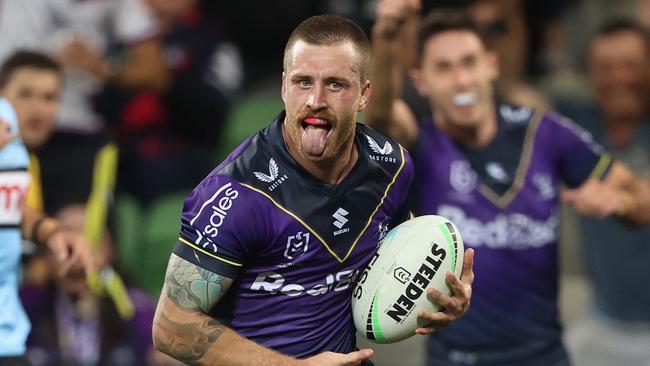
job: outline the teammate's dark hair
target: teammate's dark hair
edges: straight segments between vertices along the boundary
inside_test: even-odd
[[[649,56],[650,54],[650,32],[645,27],[635,20],[623,18],[619,18],[608,21],[602,24],[592,39],[592,41],[605,37],[624,32],[636,33],[643,41]]]
[[[441,33],[449,31],[466,31],[474,33],[479,37],[483,45],[487,47],[485,39],[477,23],[465,9],[459,8],[445,8],[431,11],[423,20],[418,33],[416,47],[417,59],[421,60],[426,42],[431,38]]]
[[[50,57],[42,53],[31,51],[21,50],[12,54],[0,67],[0,88],[3,88],[17,69],[24,68],[32,68],[42,70],[48,70],[60,74],[61,72],[61,66],[54,60]]]
[[[369,40],[363,30],[355,23],[341,16],[328,14],[310,17],[299,24],[290,35],[285,48],[283,65],[286,72],[288,65],[289,53],[296,41],[300,40],[309,44],[326,46],[335,45],[349,41],[356,47],[358,54],[357,67],[362,81],[368,79],[368,71],[371,49]]]

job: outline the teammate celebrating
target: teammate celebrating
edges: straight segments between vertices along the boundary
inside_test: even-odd
[[[472,19],[465,12],[449,11],[432,14],[424,21],[418,39],[419,68],[411,72],[420,93],[429,99],[434,120],[416,121],[412,113],[395,94],[389,77],[396,50],[396,30],[401,24],[399,7],[392,8],[384,6],[373,31],[374,37],[383,37],[373,56],[374,72],[385,82],[374,101],[389,101],[370,106],[367,121],[371,126],[394,137],[413,153],[415,172],[413,195],[416,215],[437,214],[447,217],[458,225],[466,245],[478,251],[476,270],[479,280],[475,283],[471,310],[460,320],[429,338],[428,365],[566,365],[570,362],[562,343],[557,308],[557,243],[558,209],[560,198],[574,206],[580,213],[595,217],[614,215],[638,224],[650,222],[650,186],[632,173],[622,163],[614,162],[591,138],[589,134],[561,116],[527,107],[518,107],[495,101],[493,82],[498,75],[497,58],[487,49]],[[560,194],[557,187],[561,181],[573,188]]]
[[[153,330],[155,346],[183,362],[195,364],[299,365],[356,365],[373,355],[370,349],[355,351],[355,333],[350,306],[351,292],[356,275],[375,253],[379,240],[388,228],[406,218],[405,197],[412,175],[412,164],[408,155],[397,143],[355,122],[357,113],[365,108],[370,94],[367,71],[370,55],[369,42],[358,26],[339,16],[323,15],[307,19],[294,30],[285,48],[282,94],[286,109],[275,118],[269,126],[245,141],[197,187],[185,201],[180,238],[170,260]],[[429,289],[429,298],[445,307],[444,312],[419,314],[422,321],[431,325],[416,331],[423,335],[446,325],[466,312],[471,294],[473,252],[466,252],[462,280],[450,275],[447,279],[454,292],[451,297]],[[215,318],[228,311],[233,319],[228,327]]]

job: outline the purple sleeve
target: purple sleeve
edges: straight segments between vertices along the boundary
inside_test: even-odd
[[[231,178],[224,176],[214,175],[208,177],[197,186],[185,200],[181,220],[181,229],[179,237],[174,253],[184,259],[212,272],[233,278],[245,264],[248,256],[264,236],[259,230],[260,225],[261,215],[256,215],[256,202],[250,191]]]
[[[550,147],[553,151],[556,158],[556,165],[561,178],[565,183],[571,187],[578,187],[589,178],[593,178],[600,179],[606,175],[612,162],[611,156],[605,152],[602,146],[595,142],[590,133],[567,118],[556,114],[549,114],[545,118],[548,122],[545,127],[545,132],[549,137]]]

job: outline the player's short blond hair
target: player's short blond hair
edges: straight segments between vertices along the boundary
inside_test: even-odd
[[[284,52],[283,66],[285,71],[288,69],[291,49],[296,42],[300,40],[312,45],[330,46],[346,42],[351,42],[357,50],[357,57],[356,68],[360,76],[361,81],[368,79],[368,72],[371,54],[371,48],[369,40],[363,30],[356,24],[350,20],[340,16],[327,14],[310,17],[299,24],[291,34],[287,42]]]

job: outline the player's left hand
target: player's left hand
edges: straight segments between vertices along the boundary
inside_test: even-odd
[[[91,247],[89,242],[80,232],[65,228],[60,228],[51,234],[46,243],[48,247],[52,252],[60,267],[59,271],[60,275],[64,276],[73,269],[83,269],[86,275],[92,270],[93,266],[91,255]]]
[[[588,217],[599,218],[604,218],[613,215],[624,215],[626,210],[626,194],[615,188],[601,181],[594,179],[590,179],[577,188],[564,191],[561,197],[563,203],[573,206],[577,212]]]
[[[459,280],[453,272],[447,272],[446,276],[446,280],[452,291],[451,295],[444,294],[438,290],[431,288],[427,289],[427,293],[430,300],[442,306],[442,310],[435,312],[429,312],[423,311],[418,314],[418,320],[429,324],[425,327],[420,327],[415,330],[415,334],[425,335],[448,326],[449,324],[460,317],[468,310],[472,293],[472,284],[474,280],[473,264],[474,256],[474,250],[470,248],[465,251],[464,256],[463,269]]]

